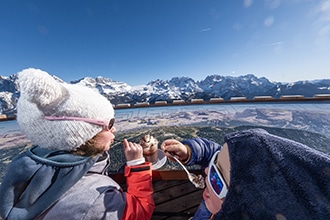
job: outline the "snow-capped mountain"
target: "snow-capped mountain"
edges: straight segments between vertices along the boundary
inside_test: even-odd
[[[0,109],[0,114],[5,114],[8,116],[10,116],[16,113],[16,105],[19,95],[17,79],[17,75],[16,74],[9,77],[6,77],[0,76],[0,102],[1,106]]]
[[[203,99],[207,101],[211,98],[221,98],[228,100],[232,97],[244,97],[251,99],[256,96],[271,96],[274,98],[278,98],[283,95],[302,95],[306,97],[312,97],[316,94],[330,94],[330,79],[307,81],[299,81],[292,83],[271,82],[267,78],[263,77],[259,78],[251,74],[236,77],[216,75],[207,76],[203,81],[196,81],[188,77],[175,77],[169,80],[154,80],[145,85],[135,86],[131,86],[124,82],[119,82],[106,78],[100,76],[96,78],[87,77],[71,82],[73,84],[81,84],[93,88],[106,97],[115,105],[125,103],[129,103],[133,105],[140,102],[145,102],[154,103],[157,101],[166,101],[170,103],[177,99],[184,100],[188,102],[192,99]],[[19,95],[19,89],[17,83],[17,76],[13,75],[9,77],[0,76],[0,101],[1,105],[0,114],[5,114],[8,116],[15,114],[16,110],[16,105]],[[56,77],[57,80],[62,80]]]

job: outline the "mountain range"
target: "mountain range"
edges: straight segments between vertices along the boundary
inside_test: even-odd
[[[166,101],[170,104],[174,100],[182,100],[189,102],[193,99],[203,99],[208,102],[211,98],[222,98],[229,101],[232,97],[245,97],[252,100],[255,96],[270,96],[274,98],[279,98],[284,95],[302,95],[305,97],[312,97],[317,94],[330,94],[330,79],[315,80],[307,81],[299,81],[291,83],[276,82],[271,81],[264,77],[257,77],[251,73],[243,76],[234,77],[230,76],[212,75],[207,76],[204,80],[198,81],[188,77],[175,77],[169,80],[161,80],[159,79],[151,81],[145,85],[131,86],[124,82],[119,82],[100,76],[96,78],[86,77],[69,83],[84,85],[93,88],[110,100],[113,105],[128,103],[132,105],[143,102],[149,102],[151,105],[157,101]],[[16,115],[16,105],[20,94],[16,74],[6,77],[0,75],[0,114],[4,114],[8,116]],[[63,81],[57,77],[53,76],[58,80]]]

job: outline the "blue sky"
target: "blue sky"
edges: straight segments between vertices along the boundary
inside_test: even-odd
[[[251,73],[259,77],[264,76],[271,80],[282,82],[330,78],[330,0],[87,0],[9,0],[0,0],[0,75],[8,76],[30,67],[39,68],[59,77],[68,82],[88,76],[92,77],[101,76],[133,85],[140,85],[156,79],[168,80],[177,76],[186,76],[198,80],[204,79],[207,75],[216,74],[227,76],[237,76]]]

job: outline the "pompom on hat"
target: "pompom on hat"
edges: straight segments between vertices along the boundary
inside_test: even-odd
[[[33,143],[43,148],[58,150],[65,150],[69,151],[74,150],[93,137],[102,130],[102,126],[89,123],[83,121],[67,120],[55,120],[53,121],[45,119],[45,116],[68,117],[75,117],[95,119],[108,122],[114,117],[114,110],[109,100],[96,91],[85,86],[68,84],[60,82],[42,70],[30,68],[18,73],[18,80],[20,91],[20,97],[17,104],[17,120],[21,130]]]

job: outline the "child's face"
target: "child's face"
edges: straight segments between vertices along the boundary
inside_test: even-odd
[[[205,201],[207,207],[210,212],[215,213],[219,212],[225,199],[225,198],[220,199],[214,192],[211,187],[210,183],[207,179],[207,175],[209,171],[209,167],[208,166],[205,170],[206,176],[206,187],[203,193],[203,197]],[[230,182],[230,159],[229,155],[228,146],[226,142],[217,156],[217,161],[216,166],[218,170],[222,176],[224,181],[225,181],[227,188],[229,188]]]
[[[95,147],[101,147],[105,146],[104,151],[108,151],[110,149],[110,145],[114,142],[115,137],[114,132],[116,132],[116,128],[114,127],[113,126],[110,130],[106,130],[104,129],[96,135],[95,141],[96,141]]]
[[[209,183],[209,181],[205,180],[206,186],[203,193],[203,199],[205,200],[206,206],[209,211],[213,213],[215,213],[219,212],[222,206],[222,204],[224,200],[224,197],[223,199],[219,199],[215,193],[213,192]],[[206,175],[207,175],[209,167],[208,169],[208,166],[205,170]]]

